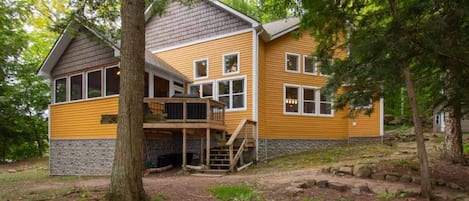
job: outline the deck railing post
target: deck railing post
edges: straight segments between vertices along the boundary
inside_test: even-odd
[[[206,107],[207,107],[206,109],[207,113],[206,111],[207,116],[206,118],[207,122],[210,122],[211,118],[211,106],[210,101],[208,98],[206,101]]]
[[[187,118],[187,108],[186,101],[184,100],[182,101],[183,107],[183,122],[186,122]]]
[[[206,166],[209,167],[210,167],[210,128],[207,128],[206,131]]]

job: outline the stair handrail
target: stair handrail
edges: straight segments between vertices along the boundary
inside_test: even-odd
[[[234,157],[233,154],[233,146],[234,142],[243,129],[247,125],[252,125],[256,126],[257,122],[250,120],[246,119],[242,119],[239,124],[238,126],[230,137],[231,138],[227,141],[225,145],[229,147],[229,153],[230,167],[230,171],[233,171],[235,166],[240,158],[246,144],[247,144],[248,136],[245,130],[245,133],[243,141],[237,151],[236,155]],[[254,135],[255,131],[253,131],[253,136],[251,136],[255,139]]]

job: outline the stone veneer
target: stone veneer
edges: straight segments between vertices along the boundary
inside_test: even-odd
[[[89,139],[85,140],[50,140],[50,175],[110,175],[114,158],[115,139]]]
[[[288,154],[297,153],[314,149],[317,149],[335,145],[345,144],[348,142],[345,140],[321,140],[299,139],[272,139],[260,138],[258,144],[258,157],[260,161],[266,160],[286,155]]]

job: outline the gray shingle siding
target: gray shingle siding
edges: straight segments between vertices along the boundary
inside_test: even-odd
[[[105,64],[118,61],[118,58],[114,58],[114,49],[97,38],[88,34],[80,33],[76,38],[72,39],[71,43],[64,52],[62,56],[57,63],[52,72],[53,76],[72,72],[86,68]]]
[[[160,17],[155,15],[146,23],[146,48],[153,51],[184,43],[238,31],[246,29],[251,27],[251,24],[236,16],[222,9],[217,7],[206,1],[201,1],[190,7],[183,5],[178,2],[174,2],[169,5],[164,16]]]

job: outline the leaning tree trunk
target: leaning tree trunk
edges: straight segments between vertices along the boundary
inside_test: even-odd
[[[409,104],[412,110],[412,118],[415,129],[415,131],[417,146],[418,157],[420,165],[421,187],[421,191],[423,196],[427,198],[431,198],[432,193],[431,192],[431,184],[429,172],[427,153],[426,151],[423,133],[421,121],[419,115],[416,98],[415,91],[409,66],[405,64],[403,69],[405,77],[405,81],[406,81]]]
[[[144,13],[144,0],[122,0],[121,14],[122,18],[121,55],[120,72],[120,89],[118,119],[117,138],[116,142],[114,162],[112,171],[110,188],[108,196],[108,200],[123,201],[131,201],[148,200],[143,187],[142,177],[143,165],[143,95],[144,81],[144,50],[145,46]]]

